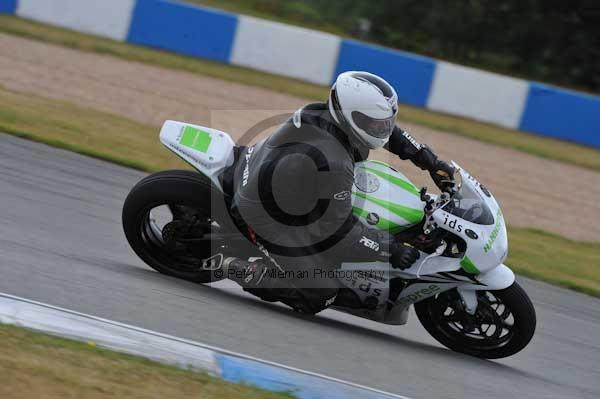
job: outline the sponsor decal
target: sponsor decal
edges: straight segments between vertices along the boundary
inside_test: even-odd
[[[498,237],[500,232],[503,225],[502,220],[502,213],[500,209],[497,211],[496,222],[494,229],[490,235],[490,237],[484,246],[484,252],[487,253],[491,250],[495,242]]]
[[[249,174],[250,174],[249,169],[249,161],[251,157],[254,150],[254,146],[250,147],[249,147],[246,153],[245,158],[245,167],[243,173],[243,177],[242,186],[244,187],[248,184]]]
[[[463,233],[464,226],[458,222],[461,221],[457,218],[452,219],[452,216],[448,214],[447,213],[444,221],[444,225],[459,233]],[[470,239],[477,240],[479,237],[477,233],[470,229],[465,229],[464,232]]]
[[[422,145],[415,140],[408,132],[404,131],[403,131],[402,135],[418,150],[421,150],[422,146]]]
[[[370,294],[375,297],[380,297],[383,291],[379,288],[372,288],[372,286],[371,282],[367,282],[369,283],[364,283],[359,285],[358,289],[363,292]]]
[[[336,200],[340,201],[344,201],[350,198],[351,196],[351,192],[346,190],[338,193],[334,194],[333,198]]]
[[[492,196],[490,192],[487,188],[487,187],[480,183],[477,179],[472,176],[468,174],[467,173],[467,178],[475,184],[485,196],[491,198]]]
[[[467,229],[466,228],[465,233],[470,239],[477,240],[479,237],[473,230]]]
[[[463,227],[462,224],[459,224],[459,219],[453,219],[455,220],[450,219],[450,215],[448,214],[447,213],[443,224],[449,227],[453,230],[459,232],[459,233],[463,231]]]
[[[396,300],[396,304],[407,305],[411,304],[417,301],[428,297],[440,291],[441,287],[433,284],[426,288],[405,296],[400,297]]]
[[[197,163],[206,168],[210,168],[210,166],[200,159],[195,156],[191,153],[184,149],[184,148],[177,145],[170,143],[166,144],[170,147],[177,153],[183,154],[194,162]]]
[[[378,243],[364,236],[360,239],[359,243],[363,244],[364,246],[377,252],[379,251],[380,247]]]
[[[368,224],[373,225],[377,225],[380,219],[378,214],[371,212],[373,213],[369,213],[366,218]]]
[[[380,188],[380,182],[378,177],[370,173],[361,170],[356,173],[355,180],[355,186],[361,191],[368,193],[372,193],[376,191]]]
[[[482,184],[480,184],[479,187],[482,192],[488,197],[491,198],[492,196],[490,192],[487,188],[487,187]]]

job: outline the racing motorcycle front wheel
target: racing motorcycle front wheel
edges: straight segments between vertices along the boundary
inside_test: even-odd
[[[422,325],[437,341],[452,350],[481,358],[496,359],[510,356],[522,350],[530,341],[534,334],[536,326],[536,312],[528,296],[518,283],[514,282],[511,286],[503,290],[491,291],[477,291],[478,305],[475,315],[471,315],[467,313],[456,290],[447,291],[414,304],[416,313]]]

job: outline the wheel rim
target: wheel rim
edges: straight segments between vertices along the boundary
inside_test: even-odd
[[[201,270],[202,261],[210,256],[210,245],[206,248],[201,248],[197,242],[194,245],[194,240],[209,232],[214,224],[212,220],[203,214],[202,210],[178,204],[159,204],[146,211],[142,214],[140,226],[140,234],[145,252],[163,266],[177,272],[197,272]]]
[[[466,312],[456,291],[451,291],[440,295],[434,300],[428,303],[428,313],[438,330],[449,339],[460,342],[475,350],[488,350],[500,348],[505,345],[514,337],[516,328],[515,317],[509,306],[494,292],[478,291],[478,306],[475,315],[470,315]]]

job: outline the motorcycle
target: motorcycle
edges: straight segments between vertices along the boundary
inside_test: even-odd
[[[355,165],[355,183],[351,194],[354,214],[363,223],[392,232],[397,239],[411,244],[420,251],[420,259],[407,270],[393,269],[385,262],[343,263],[338,272],[342,297],[351,297],[352,306],[336,299],[332,309],[385,324],[400,325],[406,324],[411,304],[421,324],[440,343],[452,350],[481,358],[494,359],[508,357],[524,349],[532,338],[536,327],[536,313],[529,296],[515,280],[515,274],[503,263],[507,257],[508,243],[506,226],[500,206],[489,190],[455,162],[459,183],[453,192],[439,195],[428,194],[426,188],[418,189],[405,175],[381,161],[368,160]],[[228,205],[233,192],[223,175],[237,163],[238,148],[227,133],[211,128],[167,120],[160,131],[160,142],[197,170],[172,170],[151,174],[134,186],[124,203],[122,219],[125,234],[131,247],[142,260],[160,273],[199,283],[210,283],[218,280],[215,272],[227,258],[249,259],[263,256],[240,231],[230,216]]]

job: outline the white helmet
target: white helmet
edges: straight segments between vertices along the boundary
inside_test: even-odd
[[[350,140],[356,144],[373,149],[383,147],[388,141],[393,131],[398,110],[397,95],[394,89],[390,84],[380,77],[367,72],[349,71],[339,75],[331,89],[328,105],[332,117],[349,136]]]

